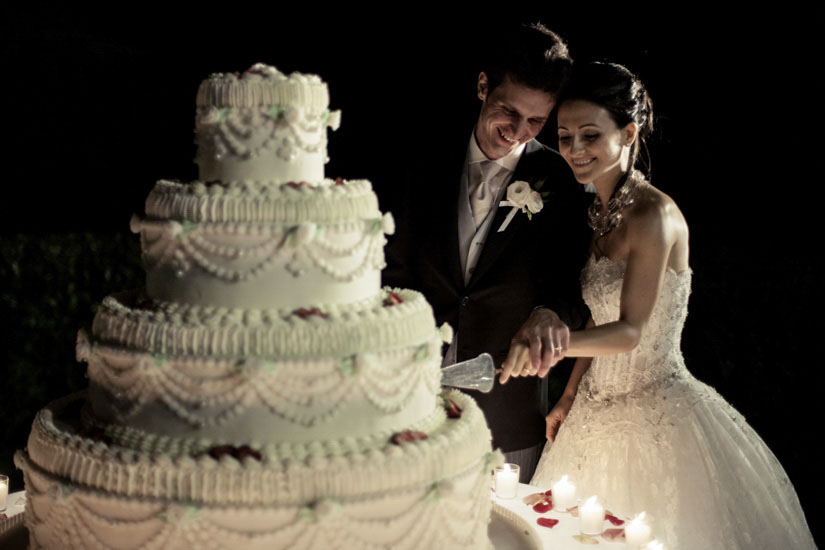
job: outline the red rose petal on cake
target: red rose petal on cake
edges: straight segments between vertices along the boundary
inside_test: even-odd
[[[335,179],[335,185],[344,185],[344,181],[343,178],[339,177]]]
[[[310,311],[305,308],[300,308],[298,309],[293,311],[293,315],[295,315],[302,319],[307,319],[310,315]]]
[[[209,456],[216,460],[218,460],[222,457],[226,455],[232,456],[234,449],[232,446],[227,444],[228,445],[223,445],[211,447],[208,451]]]
[[[618,526],[622,525],[626,522],[625,521],[609,513],[605,515],[605,519],[611,523],[612,524]]]
[[[393,444],[400,445],[409,442],[426,439],[428,437],[426,433],[413,431],[409,430],[405,430],[392,436],[391,440]]]
[[[461,416],[462,409],[456,405],[456,404],[452,399],[446,398],[445,401],[446,401],[445,406],[448,417],[453,419],[462,417]]]
[[[552,502],[547,500],[545,501],[534,505],[533,510],[538,513],[546,513],[552,509]]]
[[[251,457],[258,461],[262,461],[262,455],[247,445],[244,445],[239,448],[232,455],[240,461],[247,457]]]
[[[295,315],[304,320],[305,320],[311,316],[315,316],[327,319],[328,315],[324,313],[316,307],[314,307],[311,309],[307,309],[302,307],[293,311],[293,315]]]
[[[552,528],[559,523],[559,519],[547,518],[538,518],[537,520],[537,524],[544,527],[551,528]]]
[[[399,304],[403,303],[403,299],[396,293],[391,291],[388,295],[383,302],[384,306],[390,306]]]
[[[625,533],[623,528],[611,528],[604,530],[601,536],[607,541],[616,542],[620,542],[625,540]]]

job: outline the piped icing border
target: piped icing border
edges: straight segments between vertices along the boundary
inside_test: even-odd
[[[140,550],[188,550],[192,548],[229,549],[241,548],[274,550],[297,548],[413,550],[419,548],[488,550],[490,542],[486,533],[492,503],[489,497],[489,473],[471,467],[425,486],[392,492],[382,492],[352,501],[328,498],[293,506],[246,506],[135,499],[78,486],[50,475],[32,465],[24,454],[18,452],[14,461],[23,469],[31,503],[24,516],[34,546],[55,546],[67,542],[76,548],[107,547],[126,536]]]
[[[169,265],[180,278],[195,266],[216,278],[231,282],[255,279],[282,267],[295,277],[313,268],[338,282],[350,282],[362,276],[370,269],[384,268],[384,234],[394,231],[394,223],[389,213],[382,218],[329,225],[304,222],[294,226],[230,223],[200,223],[146,220],[132,217],[131,231],[141,234],[141,246],[144,261],[148,270],[160,265]]]
[[[413,394],[422,386],[431,394],[437,393],[440,385],[440,367],[441,335],[433,330],[431,338],[425,342],[397,349],[358,353],[351,356],[288,361],[246,357],[225,359],[194,357],[167,357],[104,344],[92,345],[83,331],[78,335],[77,359],[88,363],[87,377],[119,401],[130,403],[130,408],[117,412],[117,420],[122,423],[142,411],[147,404],[160,402],[180,420],[196,428],[219,426],[235,420],[252,407],[264,408],[273,415],[306,428],[329,422],[343,409],[358,400],[373,407],[375,414],[388,415],[405,410]]]
[[[149,195],[145,205],[146,215],[152,219],[197,222],[268,222],[291,226],[306,222],[325,224],[362,220],[382,220],[376,197],[368,180],[326,180],[320,184],[300,182],[279,182],[265,183],[249,181],[224,183],[199,181],[188,184],[169,180],[159,180]]]
[[[258,63],[242,73],[214,73],[202,82],[197,92],[196,105],[200,107],[206,106],[225,107],[250,107],[288,105],[305,108],[316,112],[325,110],[329,104],[329,94],[327,85],[317,75],[294,72],[287,76],[273,67]]]
[[[425,341],[431,337],[435,321],[431,308],[420,293],[406,289],[385,290],[367,308],[363,302],[353,305],[323,306],[291,311],[234,309],[170,303],[148,302],[148,309],[141,309],[141,293],[130,292],[109,296],[104,299],[93,321],[92,340],[170,356],[196,355],[216,357],[254,356],[284,359],[352,356],[362,352],[394,348]],[[401,302],[391,303],[394,295]]]
[[[61,412],[77,395],[57,401],[38,413],[28,442],[27,453],[33,465],[53,475],[83,485],[132,498],[155,498],[211,504],[263,504],[298,505],[324,498],[341,499],[357,499],[376,494],[425,486],[470,468],[477,468],[488,477],[491,464],[502,459],[490,451],[490,433],[480,409],[469,396],[451,389],[446,395],[462,410],[460,418],[449,419],[426,438],[335,456],[312,455],[301,461],[245,458],[240,461],[228,455],[215,459],[206,454],[197,458],[153,455],[126,450],[81,436],[66,428],[66,419],[60,419]]]
[[[203,437],[193,438],[177,437],[155,434],[127,426],[104,423],[95,418],[86,406],[81,409],[81,421],[84,428],[116,446],[151,455],[164,455],[174,459],[185,457],[196,458],[209,453],[211,449],[234,443],[224,439]],[[252,441],[248,445],[250,449],[270,461],[295,461],[304,462],[313,457],[328,457],[343,456],[355,453],[364,453],[372,449],[383,448],[394,434],[386,431],[362,436],[347,436],[336,439],[327,439],[304,443],[282,441],[277,443]],[[432,433],[445,423],[446,413],[442,407],[436,406],[428,416],[409,425],[408,429],[415,432]]]

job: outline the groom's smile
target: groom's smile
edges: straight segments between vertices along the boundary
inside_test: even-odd
[[[483,72],[479,74],[478,87],[478,97],[483,101],[475,132],[476,140],[483,153],[490,159],[494,160],[505,156],[521,145],[533,139],[543,127],[555,103],[554,97],[548,92],[526,86],[507,77],[494,89],[490,91],[487,75]]]

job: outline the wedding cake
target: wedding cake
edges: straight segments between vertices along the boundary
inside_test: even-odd
[[[440,346],[450,338],[449,327],[436,328],[430,305],[416,291],[380,288],[385,236],[394,230],[390,214],[381,215],[370,182],[324,179],[327,128],[337,129],[341,114],[329,111],[327,86],[316,75],[285,74],[260,63],[241,74],[214,74],[202,83],[197,94],[196,137],[199,179],[192,183],[160,180],[146,199],[145,217],[133,217],[131,228],[140,235],[147,287],[104,298],[89,332],[78,333],[77,356],[88,365],[89,390],[57,400],[38,413],[26,448],[15,460],[24,472],[28,502],[25,520],[32,548],[396,548],[488,548],[490,468],[500,455],[491,452],[489,431],[475,401],[457,391],[440,392]]]

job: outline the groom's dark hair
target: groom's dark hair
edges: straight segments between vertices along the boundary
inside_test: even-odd
[[[493,90],[507,78],[514,82],[550,93],[556,99],[568,81],[573,62],[565,42],[555,33],[539,22],[530,24],[524,24],[493,37],[488,44],[489,49],[486,54],[481,70],[487,75],[489,91]]]

